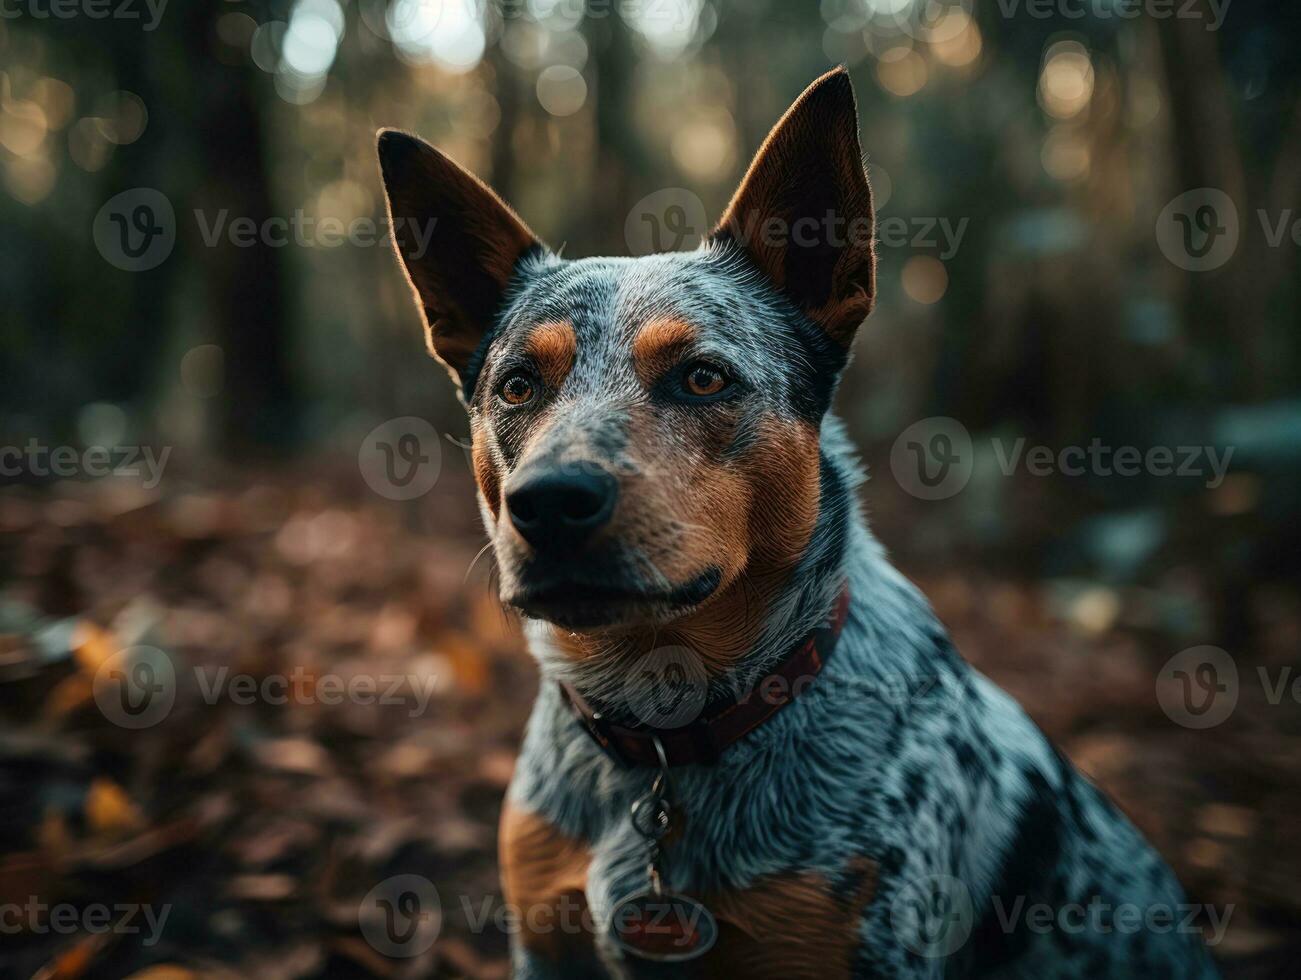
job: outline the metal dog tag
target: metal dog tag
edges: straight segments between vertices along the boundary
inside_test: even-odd
[[[717,924],[712,914],[702,903],[683,895],[651,890],[627,896],[616,904],[612,915],[610,929],[613,940],[624,951],[640,959],[658,962],[681,962],[693,960],[705,954],[713,947],[718,935]]]

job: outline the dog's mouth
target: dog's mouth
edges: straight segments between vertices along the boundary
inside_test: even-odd
[[[552,575],[523,583],[506,601],[526,616],[546,620],[564,628],[576,630],[593,629],[659,620],[683,613],[707,599],[717,588],[721,580],[721,569],[712,565],[683,584],[667,590],[654,590],[615,581],[597,582],[575,577],[564,578]]]

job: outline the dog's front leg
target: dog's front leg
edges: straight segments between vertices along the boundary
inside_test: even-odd
[[[511,937],[514,977],[542,980],[576,977],[604,980],[609,975],[600,967],[595,948],[595,930],[586,895],[590,855],[588,845],[564,833],[541,815],[508,798],[502,810],[499,838],[499,855],[504,895],[511,909],[514,926]]]

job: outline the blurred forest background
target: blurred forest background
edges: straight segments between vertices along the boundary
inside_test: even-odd
[[[967,657],[1020,698],[1037,720],[1128,811],[1174,864],[1194,900],[1234,908],[1219,954],[1230,977],[1287,975],[1301,949],[1301,709],[1262,681],[1301,666],[1301,507],[1301,10],[1290,0],[1152,0],[302,0],[70,3],[5,0],[0,36],[0,446],[167,450],[162,478],[53,474],[26,452],[0,485],[0,902],[145,903],[173,908],[157,944],[123,932],[8,927],[0,941],[0,976],[505,976],[505,933],[469,914],[496,905],[495,819],[536,678],[514,627],[492,596],[464,453],[468,427],[441,368],[425,357],[418,315],[387,243],[326,233],[384,219],[373,134],[383,125],[419,133],[493,184],[543,238],[574,256],[691,246],[720,212],[768,128],[806,84],[836,62],[850,67],[881,224],[880,295],[838,399],[874,477],[863,492],[877,534],[928,593]],[[1227,476],[1004,474],[997,453],[1017,440],[1046,445],[1232,448]],[[937,415],[962,421],[975,447],[971,483],[948,500],[920,500],[891,476],[891,446],[909,424]],[[1176,725],[1158,703],[1162,666],[1182,649],[1219,645],[1238,665],[1238,710],[1206,731]],[[121,648],[146,643],[165,650],[179,677],[170,714],[146,729],[115,726],[97,701],[96,678]],[[441,935],[417,955],[395,958],[367,939],[365,897],[384,877],[411,871],[434,881],[442,898]],[[376,425],[410,415],[429,421],[442,470],[429,492],[405,502],[371,490],[357,460]],[[1237,247],[1202,269],[1160,232],[1173,201],[1210,187],[1236,208]],[[144,189],[162,194],[175,213],[162,258],[137,271],[103,239],[115,197]],[[432,678],[429,705],[322,704],[312,690],[322,675]],[[287,705],[206,698],[186,676],[215,668],[299,678]],[[298,221],[302,236],[210,239],[215,226],[236,219]]]

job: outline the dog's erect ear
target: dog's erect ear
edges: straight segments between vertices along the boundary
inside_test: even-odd
[[[847,71],[843,67],[831,71],[810,85],[772,130],[757,154],[712,237],[717,242],[731,241],[741,247],[764,274],[837,341],[847,346],[860,322],[871,312],[875,296],[874,216],[870,189],[862,162],[854,94]]]
[[[464,391],[477,366],[471,363],[500,306],[505,289],[520,258],[543,246],[523,222],[488,186],[424,141],[404,133],[386,129],[379,133],[377,145],[394,244],[414,288],[426,319],[429,349],[446,365]]]

